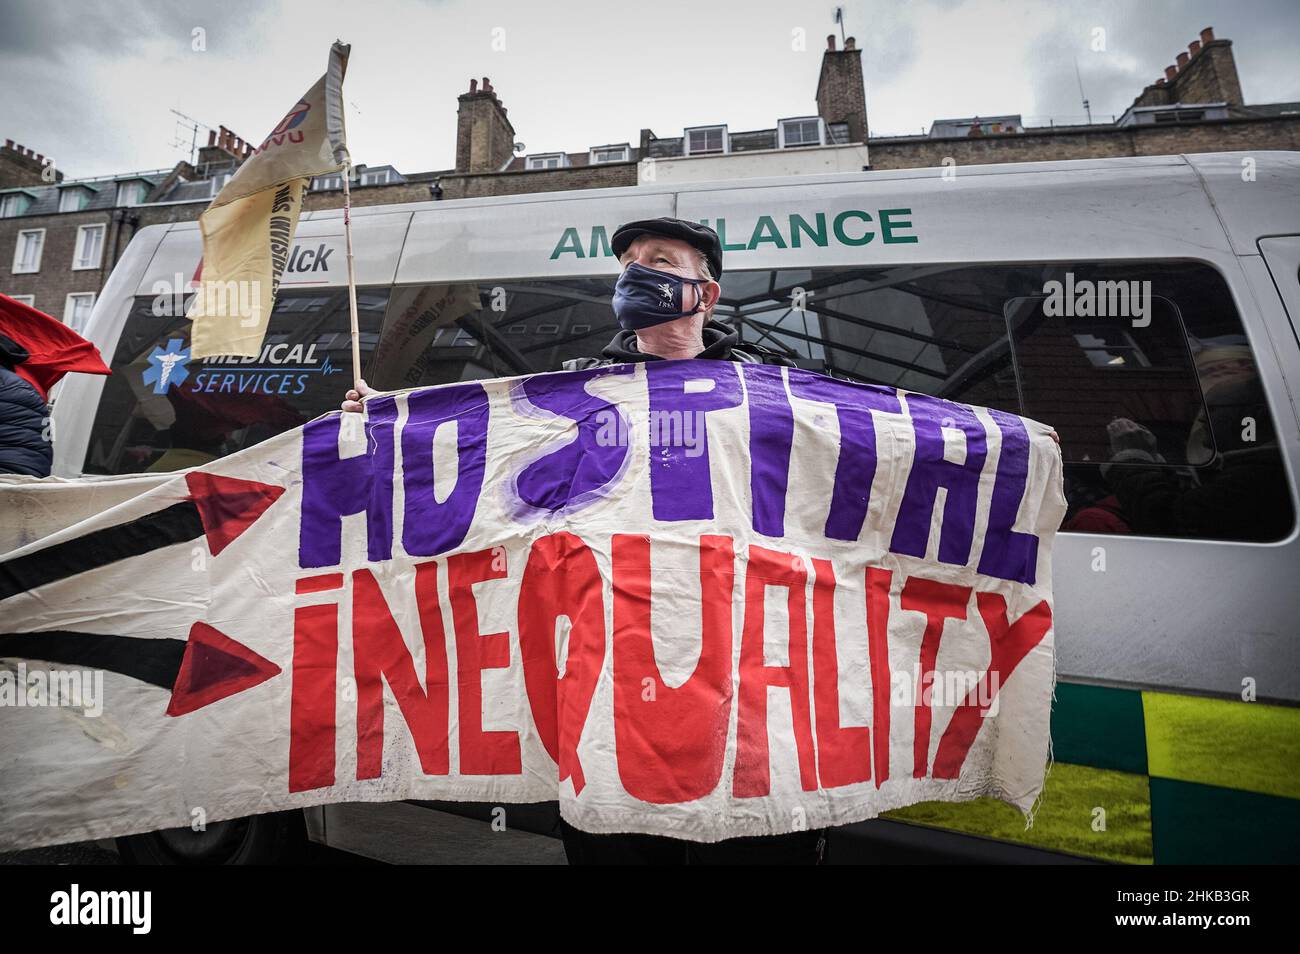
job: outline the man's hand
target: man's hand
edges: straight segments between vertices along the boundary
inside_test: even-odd
[[[346,393],[345,398],[341,405],[341,409],[345,412],[361,413],[363,409],[362,400],[372,393],[365,381],[359,379],[356,383],[356,387]]]

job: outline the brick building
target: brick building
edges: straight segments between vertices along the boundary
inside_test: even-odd
[[[668,137],[643,128],[636,142],[603,143],[573,152],[523,155],[507,110],[487,77],[459,95],[454,167],[405,175],[390,166],[356,166],[351,186],[355,206],[687,181],[991,163],[1244,150],[1300,150],[1300,103],[1245,105],[1230,40],[1217,38],[1207,27],[1114,123],[1026,128],[1017,115],[935,121],[927,135],[870,137],[860,51],[850,37],[839,50],[832,35],[823,54],[812,114],[777,119],[771,128],[733,132],[726,123],[689,128]],[[153,224],[197,219],[253,145],[221,126],[194,159],[173,167],[95,179],[68,180],[43,156],[10,140],[0,149],[0,289],[80,327],[110,271],[137,230]],[[317,177],[304,203],[307,211],[341,206],[341,176]]]

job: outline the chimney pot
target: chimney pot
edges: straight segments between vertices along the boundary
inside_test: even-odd
[[[834,52],[836,49],[836,42],[834,34],[831,34],[827,36],[828,51]]]
[[[477,90],[478,80],[471,78],[469,92],[474,94]]]
[[[1185,67],[1189,59],[1189,54],[1186,52],[1180,52],[1176,58],[1176,62],[1179,69]]]
[[[848,51],[856,49],[856,44],[855,37],[846,37],[844,45],[844,49]]]
[[[35,157],[38,162],[44,160],[44,158],[43,154],[36,153]]]
[[[1154,85],[1159,86],[1166,86],[1166,78],[1162,77],[1156,80]]]
[[[1203,45],[1214,41],[1215,37],[1212,27],[1207,27],[1200,32],[1200,40]]]
[[[1199,40],[1195,40],[1190,43],[1188,48],[1190,55],[1194,57],[1201,49],[1201,43]]]
[[[5,148],[12,149],[14,148],[14,141],[11,139],[5,139]]]
[[[208,140],[208,146],[211,147],[215,146],[217,133],[216,130],[210,130]]]
[[[1176,78],[1177,72],[1177,67],[1173,65],[1165,67],[1165,79],[1171,82]]]

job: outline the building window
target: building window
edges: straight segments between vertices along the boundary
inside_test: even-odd
[[[144,194],[144,183],[138,181],[118,182],[116,193],[116,206],[123,207],[135,206],[141,204]]]
[[[685,130],[685,155],[692,155],[724,153],[729,151],[729,144],[726,125],[689,128]]]
[[[622,145],[597,147],[591,150],[589,160],[590,164],[597,164],[613,162],[625,162],[629,160],[629,147],[626,143]]]
[[[24,193],[18,192],[0,196],[0,218],[15,217],[24,214],[31,202],[31,197]]]
[[[381,185],[388,184],[390,180],[390,170],[385,169],[370,171],[365,171],[361,174],[360,181],[360,185],[364,186],[373,185]]]
[[[225,186],[231,178],[232,173],[221,173],[212,176],[211,181],[211,195],[215,197]]]
[[[85,269],[96,269],[100,267],[105,229],[105,225],[87,225],[78,227],[76,247],[72,266],[74,270]]]
[[[13,300],[31,307],[35,307],[35,299],[33,295],[12,295],[10,296]]]
[[[17,240],[12,270],[15,275],[39,272],[45,234],[45,229],[19,231]]]
[[[89,200],[89,191],[79,187],[64,188],[60,193],[58,211],[61,213],[82,211],[88,204]]]
[[[338,189],[342,189],[342,178],[341,174],[334,174],[332,175],[322,176],[318,177],[313,180],[313,189],[320,191],[325,191]]]
[[[779,124],[779,148],[786,148],[823,145],[823,129],[821,119],[817,117],[804,117],[791,119],[781,120]]]
[[[95,299],[94,293],[75,293],[67,295],[63,322],[79,334],[84,331],[88,323]]]
[[[526,166],[527,170],[539,170],[560,168],[567,165],[567,156],[561,153],[532,155],[527,157]]]

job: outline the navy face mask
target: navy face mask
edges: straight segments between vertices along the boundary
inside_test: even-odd
[[[693,310],[682,311],[684,286],[688,284],[700,286],[709,280],[685,278],[672,273],[656,270],[633,262],[628,264],[616,283],[612,303],[612,307],[619,323],[625,329],[634,330],[653,326],[701,311],[703,302],[697,287],[698,302]]]

